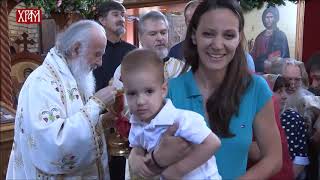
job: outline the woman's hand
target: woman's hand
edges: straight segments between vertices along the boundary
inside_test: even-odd
[[[149,159],[147,156],[144,156],[145,152],[144,149],[140,148],[133,148],[131,151],[130,155],[128,160],[130,169],[131,175],[146,178],[150,178],[156,175],[156,173],[152,172],[147,166]]]
[[[154,158],[160,166],[165,167],[178,161],[184,157],[191,149],[191,145],[186,141],[181,138],[173,136],[177,129],[179,125],[175,124],[168,128],[168,129],[163,135],[161,139],[159,144],[154,151]],[[133,173],[137,175],[145,175],[143,176],[151,175],[153,176],[160,173],[164,169],[159,169],[152,159],[150,153],[145,156],[145,151],[141,148],[134,148],[131,152],[129,156],[129,162],[130,168]],[[145,167],[139,167],[143,161],[145,163]]]
[[[157,175],[157,174],[151,171],[146,165],[146,162],[149,160],[145,157],[141,157],[143,158],[137,158],[136,162],[135,163],[136,168],[137,166],[136,170],[136,174],[141,177],[146,178],[152,178],[152,177]]]
[[[170,126],[167,130],[163,135],[158,146],[155,148],[154,153],[154,157],[158,164],[163,167],[166,167],[182,159],[187,154],[188,154],[191,149],[191,144],[179,137],[175,137],[174,135],[176,131],[178,128],[178,124],[173,124],[175,125]]]

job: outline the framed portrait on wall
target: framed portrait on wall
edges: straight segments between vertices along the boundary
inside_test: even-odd
[[[38,54],[25,51],[11,56],[11,70],[10,74],[13,85],[13,107],[16,108],[18,98],[20,90],[26,79],[31,73],[34,70],[41,65],[42,61],[43,61],[41,56]]]
[[[255,61],[256,72],[264,72],[264,67],[265,61],[269,61],[281,58],[293,58],[301,61],[302,53],[302,43],[303,25],[304,5],[304,1],[296,4],[291,2],[286,2],[286,5],[280,6],[268,6],[266,2],[262,9],[255,9],[249,12],[244,12],[245,22],[245,26],[244,30],[248,46],[248,50]]]

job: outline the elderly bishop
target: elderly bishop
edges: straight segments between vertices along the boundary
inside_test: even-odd
[[[95,82],[92,71],[102,64],[102,55],[104,54],[107,41],[104,28],[96,22],[88,20],[82,20],[73,24],[64,32],[58,36],[55,46],[49,52],[41,66],[31,73],[22,87],[18,103],[15,122],[14,142],[10,158],[6,179],[109,179],[108,160],[105,138],[104,138],[100,114],[104,112],[105,108],[114,102],[115,94],[115,88],[109,86],[102,89],[94,94],[95,86]]]

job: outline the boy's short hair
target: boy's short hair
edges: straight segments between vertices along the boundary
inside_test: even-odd
[[[155,51],[148,49],[137,49],[130,52],[125,56],[124,57],[121,64],[121,74],[122,78],[127,75],[131,75],[129,74],[145,70],[151,68],[155,71],[151,71],[158,76],[159,76],[159,80],[161,80],[161,82],[164,82],[164,64],[162,60],[160,58]]]

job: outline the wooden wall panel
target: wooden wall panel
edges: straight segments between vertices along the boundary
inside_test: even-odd
[[[8,123],[4,124],[1,124],[0,127],[0,138],[1,136],[0,143],[0,165],[1,169],[0,173],[0,180],[5,179],[6,175],[7,167],[12,147],[13,140],[14,134],[14,124],[12,123]]]

